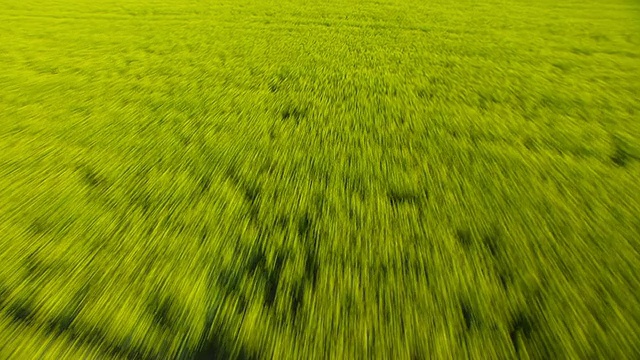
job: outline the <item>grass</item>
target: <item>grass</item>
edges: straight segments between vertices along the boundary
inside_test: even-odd
[[[640,7],[635,1],[468,0],[452,1],[216,1],[138,0],[22,1],[0,0],[0,339],[0,358],[94,359],[321,358],[369,359],[640,358],[640,117]]]

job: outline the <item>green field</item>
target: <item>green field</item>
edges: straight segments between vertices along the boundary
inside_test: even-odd
[[[0,359],[512,359],[640,359],[640,3],[636,0],[382,0],[374,1],[252,0],[0,0]]]

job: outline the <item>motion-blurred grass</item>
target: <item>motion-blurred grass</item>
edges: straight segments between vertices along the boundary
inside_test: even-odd
[[[0,1],[0,359],[91,359],[221,358],[284,359],[464,359],[625,359],[640,358],[640,6],[637,1],[466,0],[452,1],[290,1],[202,0]]]

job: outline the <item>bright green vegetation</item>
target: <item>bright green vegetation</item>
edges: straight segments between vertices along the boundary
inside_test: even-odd
[[[240,358],[259,359],[506,359],[639,359],[640,353],[640,3],[622,0],[290,1],[70,0],[0,1],[0,358],[23,359],[172,359]]]

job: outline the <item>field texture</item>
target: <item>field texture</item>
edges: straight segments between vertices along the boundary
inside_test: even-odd
[[[403,1],[289,0],[0,0],[0,359],[602,359],[640,359],[640,2],[630,0],[407,0]]]

